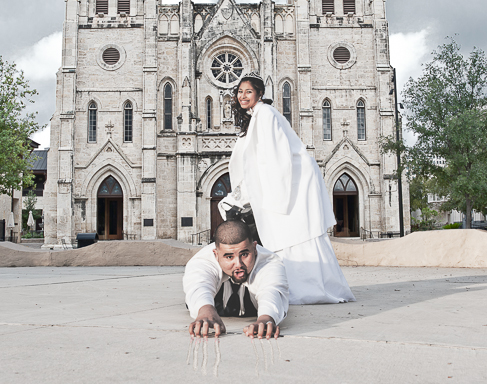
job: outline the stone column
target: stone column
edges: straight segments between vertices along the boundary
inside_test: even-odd
[[[302,141],[314,156],[313,131],[313,114],[311,98],[311,79],[310,48],[309,33],[310,29],[309,12],[309,3],[305,0],[297,0],[295,9],[296,25],[297,64],[298,68],[298,77],[297,86],[298,90],[296,93],[299,104],[299,134]]]
[[[156,216],[156,129],[157,85],[157,38],[156,34],[157,18],[157,2],[154,0],[145,0],[144,6],[145,50],[143,74],[144,81],[143,90],[142,153],[142,177],[141,200],[141,239],[156,239],[156,227],[157,223]]]
[[[270,0],[263,0],[262,5],[261,17],[262,29],[261,27],[262,34],[261,63],[260,74],[264,80],[266,87],[269,86],[273,88],[272,78],[273,80],[275,77],[276,59],[274,39],[274,3]],[[273,89],[266,89],[266,96],[270,98],[273,93]]]
[[[66,0],[66,14],[63,26],[63,47],[62,66],[57,76],[56,112],[52,120],[51,131],[51,147],[48,158],[48,174],[46,186],[46,207],[49,207],[44,214],[45,218],[46,244],[61,247],[61,239],[65,238],[69,240],[74,237],[73,214],[73,167],[74,145],[73,141],[74,135],[76,84],[77,56],[77,38],[79,10],[79,0]]]

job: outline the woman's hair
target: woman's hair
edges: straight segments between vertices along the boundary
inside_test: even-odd
[[[252,116],[246,112],[248,111],[242,108],[238,100],[238,91],[241,83],[246,81],[250,82],[260,99],[264,95],[265,91],[265,87],[264,83],[262,79],[256,72],[253,72],[243,76],[236,87],[234,87],[233,92],[232,102],[231,103],[234,116],[234,120],[235,126],[240,127],[242,137],[245,136]],[[273,100],[267,99],[262,99],[263,102],[267,104],[271,104]]]

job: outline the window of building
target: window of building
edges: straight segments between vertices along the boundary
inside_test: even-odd
[[[89,106],[88,117],[88,142],[96,142],[97,120],[97,106],[95,102],[91,102]]]
[[[108,0],[96,0],[96,13],[98,14],[102,13],[104,14],[108,14]]]
[[[291,124],[291,88],[289,83],[285,82],[283,86],[283,114],[290,124]]]
[[[173,129],[172,124],[172,97],[173,99],[172,92],[172,87],[170,83],[167,83],[164,87],[164,129],[171,130]]]
[[[118,0],[118,4],[117,11],[120,15],[120,13],[130,14],[130,0]]]
[[[206,100],[206,127],[209,131],[212,127],[212,100],[209,96]]]
[[[338,46],[333,52],[333,56],[334,60],[340,64],[344,64],[348,62],[349,61],[351,56],[350,52],[347,48],[343,46]]]
[[[330,101],[326,100],[323,104],[322,110],[323,118],[323,139],[326,140],[331,140],[332,138],[332,134],[331,113],[331,106]]]
[[[366,129],[365,108],[365,104],[363,100],[359,100],[357,104],[357,130],[358,128],[357,134],[358,140],[366,140]]]
[[[116,48],[110,47],[112,48],[108,48],[102,53],[102,58],[105,63],[109,65],[113,65],[117,64],[120,59],[120,53]]]
[[[133,110],[131,102],[127,102],[124,107],[124,142],[132,142],[133,140]]]
[[[334,0],[322,0],[322,11],[325,16],[326,13],[330,13],[334,14]]]
[[[223,83],[229,84],[238,80],[242,74],[243,70],[243,65],[239,57],[232,53],[227,52],[217,55],[213,60],[211,67],[211,71],[215,79]]]
[[[343,6],[344,14],[347,15],[348,13],[352,13],[354,14],[356,13],[355,0],[343,0]]]

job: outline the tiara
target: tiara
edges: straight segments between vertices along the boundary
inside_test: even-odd
[[[264,82],[262,77],[261,77],[257,71],[253,71],[249,73],[242,76],[242,79],[247,78],[254,78],[259,80],[263,82]]]

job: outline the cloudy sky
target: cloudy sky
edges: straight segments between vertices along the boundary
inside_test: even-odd
[[[400,91],[409,77],[417,77],[421,72],[421,64],[431,59],[431,51],[445,42],[445,36],[454,36],[457,42],[461,44],[463,53],[468,54],[475,46],[487,52],[487,34],[483,19],[487,8],[485,0],[387,0],[386,5],[390,36],[391,56],[391,64],[396,67],[398,78],[398,87]],[[61,63],[62,29],[65,7],[65,0],[0,0],[3,5],[0,15],[0,54],[4,60],[16,63],[25,73],[33,88],[37,89],[39,93],[33,108],[38,111],[38,122],[42,125],[47,125],[45,130],[36,134],[33,138],[41,144],[41,148],[49,146],[49,122],[55,108],[55,74]],[[411,141],[410,135],[406,132],[405,137]],[[209,0],[197,2],[212,2]]]

